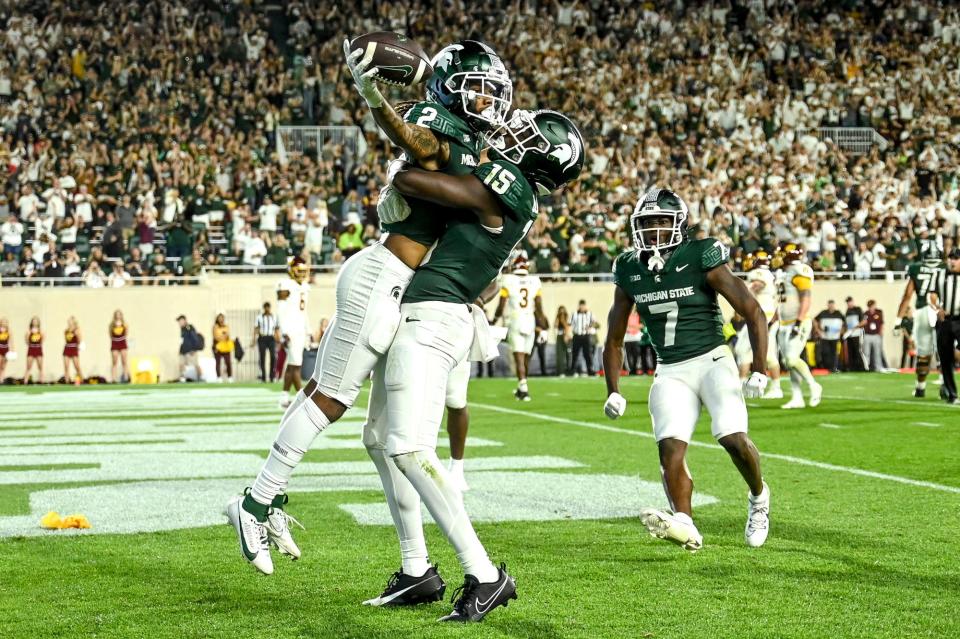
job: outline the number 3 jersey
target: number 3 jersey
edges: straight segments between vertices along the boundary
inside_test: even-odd
[[[428,261],[417,270],[402,300],[403,303],[434,301],[471,304],[496,277],[513,250],[526,235],[538,215],[537,199],[531,185],[515,165],[503,160],[498,160],[479,166],[472,174],[482,181],[500,203],[503,214],[503,226],[497,230],[483,227],[471,211],[456,211]]]
[[[309,284],[305,283],[302,284],[287,276],[277,284],[277,292],[284,291],[289,292],[289,296],[284,300],[278,300],[277,309],[278,327],[282,335],[297,337],[308,334],[309,330],[306,307],[308,302],[309,290]]]
[[[536,275],[506,274],[501,279],[500,297],[507,299],[505,318],[506,325],[524,335],[535,332],[535,298],[541,295],[541,281]]]
[[[704,354],[725,343],[722,327],[723,321],[716,293],[705,280],[708,271],[728,263],[729,250],[720,241],[709,239],[685,241],[674,249],[660,271],[653,271],[646,266],[649,256],[632,251],[619,256],[614,263],[614,282],[634,301],[653,342],[659,361],[665,364],[681,362]]]

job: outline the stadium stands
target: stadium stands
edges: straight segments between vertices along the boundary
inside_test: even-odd
[[[670,184],[690,201],[698,231],[730,244],[734,255],[787,240],[801,241],[818,270],[860,272],[903,270],[919,233],[942,234],[949,249],[960,227],[956,123],[960,120],[960,16],[955,8],[924,0],[882,3],[792,2],[613,3],[494,1],[457,8],[457,4],[363,2],[356,13],[341,12],[338,3],[114,3],[0,0],[0,232],[4,246],[0,277],[75,276],[97,282],[91,264],[121,259],[133,275],[197,274],[212,266],[278,264],[290,253],[307,254],[315,265],[340,262],[341,233],[355,217],[361,221],[363,243],[377,239],[375,196],[391,151],[349,84],[340,48],[341,37],[389,27],[409,34],[430,50],[459,37],[482,37],[503,54],[515,79],[515,104],[526,108],[548,106],[570,113],[581,125],[590,144],[586,174],[573,189],[543,201],[545,211],[526,243],[540,273],[604,272],[629,242],[622,228],[638,194],[650,183]],[[358,126],[364,138],[358,150],[333,141],[314,153],[277,158],[277,131],[280,124]]]

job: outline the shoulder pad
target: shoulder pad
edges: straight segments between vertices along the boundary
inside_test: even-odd
[[[538,205],[537,198],[529,182],[514,164],[503,160],[497,160],[479,166],[472,172],[505,206],[510,211],[520,220],[535,219],[538,213]]]
[[[403,121],[427,128],[435,132],[448,137],[458,143],[468,147],[479,153],[480,147],[478,137],[462,119],[449,112],[444,106],[436,102],[424,101],[416,104],[408,110]]]
[[[729,248],[725,246],[722,242],[713,238],[706,238],[699,241],[701,252],[700,266],[703,271],[707,271],[727,263],[730,256]]]

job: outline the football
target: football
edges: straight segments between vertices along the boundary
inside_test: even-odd
[[[351,50],[362,49],[364,53],[361,59],[378,68],[376,79],[381,82],[397,86],[410,86],[420,83],[433,73],[430,59],[421,46],[404,35],[390,31],[378,31],[358,36],[351,41]]]

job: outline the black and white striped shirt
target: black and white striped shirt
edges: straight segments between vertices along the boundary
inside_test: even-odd
[[[938,295],[940,307],[944,310],[946,316],[956,319],[960,319],[960,273],[951,271],[945,268],[941,268],[937,273],[935,283],[933,290]]]
[[[277,326],[277,320],[275,315],[271,314],[261,313],[256,320],[256,327],[260,336],[272,337]]]
[[[587,335],[592,327],[594,322],[594,316],[590,311],[580,312],[578,311],[573,313],[571,321],[572,330],[574,335]]]

